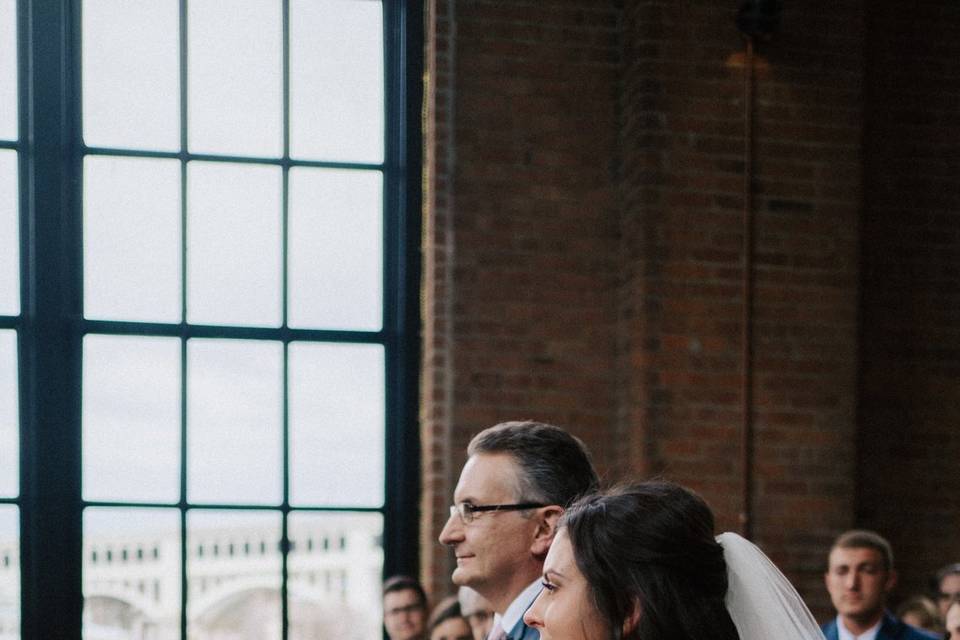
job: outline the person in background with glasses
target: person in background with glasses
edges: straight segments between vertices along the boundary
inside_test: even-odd
[[[947,611],[953,603],[960,602],[960,563],[953,563],[942,568],[937,572],[934,583],[936,597],[941,616],[945,618]]]
[[[423,588],[417,580],[409,576],[398,575],[387,579],[383,586],[383,606],[384,626],[390,640],[425,640],[427,611],[427,599]]]
[[[457,561],[451,580],[458,585],[471,587],[489,601],[496,615],[489,639],[537,640],[539,631],[526,625],[521,618],[539,594],[544,560],[554,538],[559,517],[576,498],[597,488],[598,480],[583,442],[558,427],[538,422],[505,422],[489,428],[476,435],[467,448],[468,457],[455,490],[449,518],[439,536],[440,543],[452,547]]]

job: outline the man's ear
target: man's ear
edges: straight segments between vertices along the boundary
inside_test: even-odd
[[[898,575],[895,569],[890,569],[884,586],[884,591],[889,594],[891,592],[892,592],[896,585],[898,580]]]
[[[538,513],[535,517],[535,522],[536,526],[530,552],[535,556],[542,559],[546,557],[555,535],[558,521],[563,512],[562,507],[555,505],[540,508]]]

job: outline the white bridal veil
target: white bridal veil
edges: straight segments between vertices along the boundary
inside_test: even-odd
[[[790,582],[758,547],[737,534],[726,532],[716,538],[723,548],[728,574],[727,608],[742,640],[824,640],[824,636],[812,615]]]

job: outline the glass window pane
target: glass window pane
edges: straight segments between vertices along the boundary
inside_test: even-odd
[[[15,330],[0,331],[0,497],[16,497],[19,492],[19,416],[17,337]]]
[[[282,496],[282,343],[269,342],[210,340],[190,340],[188,344],[188,493],[190,501],[220,504],[279,504]]]
[[[83,45],[82,58],[83,88],[83,131],[86,144],[92,146],[162,150],[177,150],[180,146],[179,41],[179,2],[175,0],[157,0],[133,3],[128,0],[84,0],[83,5]]]
[[[11,505],[1,505],[0,510],[0,631],[0,637],[4,640],[16,640],[20,638],[20,581],[19,509]]]
[[[240,639],[279,640],[281,632],[280,586],[281,578],[281,556],[279,550],[281,517],[278,512],[241,511],[237,512],[191,510],[187,516],[188,574],[188,640]]]
[[[289,325],[299,327],[379,330],[382,326],[382,240],[382,177],[379,172],[293,168],[290,173],[289,256]]]
[[[83,590],[84,602],[82,636],[85,640],[179,640],[181,601],[181,568],[180,512],[174,509],[87,508],[83,515]]]
[[[281,322],[281,173],[278,167],[191,162],[188,169],[188,320],[193,323],[279,326]]]
[[[381,3],[349,0],[292,0],[291,5],[290,50],[290,99],[291,155],[318,159],[377,163],[383,161],[384,127],[383,30]]]
[[[87,318],[134,321],[177,322],[181,319],[181,263],[180,164],[175,160],[123,158],[89,156],[84,161],[84,314]]]
[[[20,306],[19,265],[19,213],[17,153],[10,150],[0,150],[0,315],[18,315]]]
[[[320,638],[337,638],[345,640],[363,640],[381,637],[382,606],[380,592],[383,561],[382,540],[383,524],[381,514],[331,514],[292,512],[289,517],[289,535],[292,547],[288,560],[288,585],[291,640],[312,640]]]
[[[384,502],[384,355],[382,345],[360,345],[293,343],[289,347],[291,502],[300,505],[379,506]]]
[[[18,139],[18,109],[17,38],[16,24],[17,24],[16,0],[0,0],[0,139],[13,140]]]
[[[88,500],[148,501],[176,503],[180,496],[180,427],[181,387],[180,340],[175,338],[88,335],[84,338],[82,404],[83,497]]]
[[[281,2],[265,2],[261,0],[191,0],[188,4],[189,147],[191,152],[263,156],[279,156],[282,152],[282,37]]]

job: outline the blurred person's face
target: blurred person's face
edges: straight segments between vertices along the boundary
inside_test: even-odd
[[[539,630],[541,640],[592,640],[611,637],[594,604],[589,584],[577,566],[571,544],[565,530],[561,529],[549,551],[544,564],[543,589],[533,604],[524,615],[524,623]]]
[[[492,628],[494,618],[491,610],[476,610],[464,617],[472,629],[473,640],[484,640],[489,634]]]
[[[454,617],[446,620],[435,626],[431,632],[429,640],[471,640],[472,636],[471,628],[463,617]]]
[[[384,611],[384,626],[391,640],[418,640],[423,637],[425,628],[426,612],[424,604],[415,590],[408,589],[388,592],[384,597],[383,607]]]
[[[492,605],[482,595],[468,587],[461,587],[459,597],[462,615],[466,619],[472,630],[474,640],[483,640],[488,636],[493,624],[493,614]]]
[[[887,595],[894,585],[896,580],[895,572],[886,568],[882,554],[877,550],[869,548],[843,548],[837,547],[830,552],[828,570],[825,576],[825,583],[833,604],[841,618],[846,619],[864,628],[868,628],[881,618],[885,606]]]
[[[529,572],[532,558],[540,519],[526,516],[518,511],[477,512],[474,520],[466,525],[456,512],[450,516],[439,537],[440,542],[453,548],[456,558],[456,567],[452,574],[452,581],[458,585],[471,587],[491,599],[498,595],[519,593],[535,578],[539,565]],[[477,506],[500,504],[515,504],[528,498],[517,494],[519,467],[514,458],[508,454],[475,454],[465,464],[454,493],[455,504],[467,503]]]
[[[924,619],[919,614],[912,612],[908,612],[900,616],[901,621],[913,627],[926,630],[931,632],[935,632],[935,628],[925,623]]]
[[[941,615],[945,617],[948,610],[953,603],[960,602],[960,574],[947,574],[941,581],[939,586],[938,603]]]
[[[948,640],[960,640],[960,602],[956,602],[949,607],[945,617],[947,636]]]

